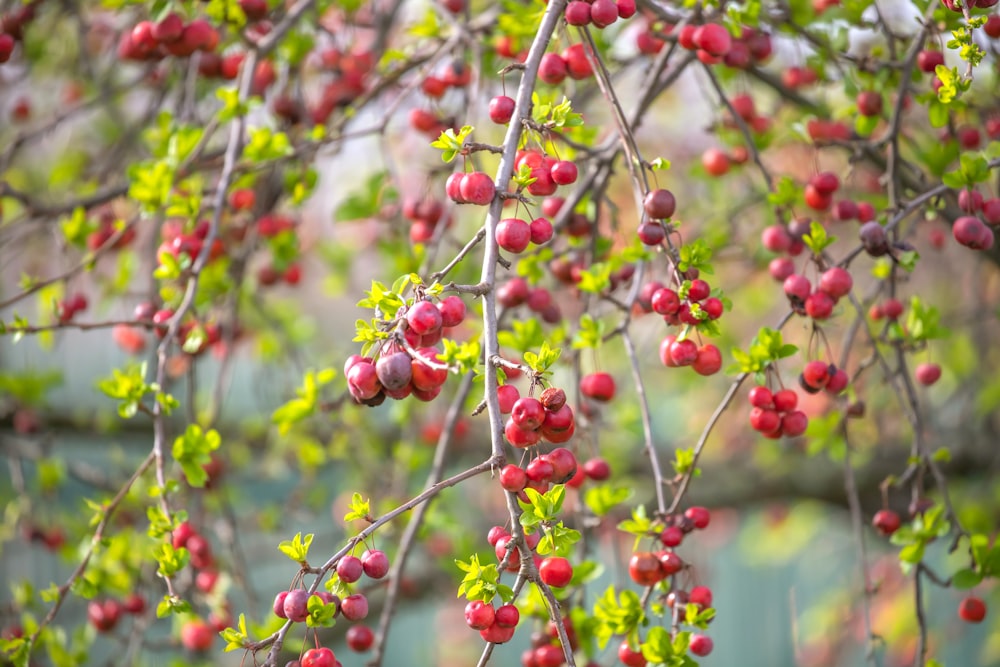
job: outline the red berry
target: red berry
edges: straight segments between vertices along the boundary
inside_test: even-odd
[[[480,600],[475,600],[468,603],[465,608],[465,617],[467,625],[474,630],[484,630],[493,624],[495,619],[495,611],[492,605],[486,603]]]
[[[765,409],[769,409],[774,408],[773,395],[771,391],[766,386],[754,386],[750,391],[748,396],[750,404],[754,407]]]
[[[381,579],[387,575],[389,568],[389,562],[385,553],[380,550],[366,550],[362,555],[361,560],[364,572],[367,576],[373,579]]]
[[[732,39],[728,31],[724,26],[716,24],[708,23],[698,28],[693,37],[694,43],[701,49],[705,51],[710,55],[720,57],[725,55],[730,51],[732,44]]]
[[[375,637],[373,631],[367,625],[353,625],[348,630],[346,634],[346,641],[349,648],[354,651],[359,652],[367,651],[372,645]]]
[[[788,389],[783,389],[773,394],[774,408],[780,412],[785,412],[793,410],[797,407],[797,395],[795,391]]]
[[[655,584],[665,577],[660,560],[656,555],[651,552],[637,552],[632,555],[629,562],[629,576],[635,583],[644,586],[650,586]]]
[[[712,651],[714,647],[712,639],[707,636],[699,634],[692,634],[689,641],[689,650],[695,655],[702,657],[709,655]]]
[[[591,20],[597,28],[603,28],[612,24],[619,18],[618,7],[613,0],[595,0],[591,4]]]
[[[570,161],[565,160],[561,160],[552,165],[550,172],[553,181],[559,185],[568,185],[573,183],[577,180],[578,172],[576,164]]]
[[[585,462],[583,466],[583,471],[589,479],[596,481],[603,481],[609,479],[611,475],[611,471],[608,463],[604,458],[596,457]]]
[[[621,662],[628,667],[646,667],[647,661],[640,650],[633,650],[626,639],[620,644],[618,651],[618,657]]]
[[[638,227],[637,232],[639,238],[642,243],[647,246],[656,246],[663,242],[666,237],[666,233],[663,227],[659,222],[653,221],[643,223]]]
[[[469,203],[479,205],[488,205],[493,199],[495,195],[495,185],[492,179],[486,174],[482,172],[472,172],[465,175],[462,180],[460,186],[460,192],[463,199]]]
[[[568,24],[575,26],[587,26],[591,21],[591,5],[587,2],[580,0],[575,0],[568,3],[565,12],[565,17]]]
[[[692,364],[698,359],[698,347],[695,342],[689,339],[676,340],[670,345],[669,352],[670,358],[675,365],[680,366],[687,366]]]
[[[941,367],[935,363],[922,363],[915,367],[914,375],[917,381],[924,386],[930,386],[937,382],[941,375]]]
[[[211,646],[216,635],[215,630],[204,621],[200,619],[185,622],[181,629],[181,642],[185,649],[194,652],[200,652],[207,651]]]
[[[782,434],[788,437],[796,437],[802,435],[806,430],[808,426],[808,418],[804,412],[797,410],[785,413],[781,418],[781,423],[780,427]]]
[[[529,245],[531,238],[531,231],[528,223],[518,218],[507,218],[500,221],[496,228],[495,237],[497,242],[500,247],[509,252],[517,254],[524,251]]]
[[[541,80],[546,83],[552,85],[557,85],[563,81],[567,75],[567,64],[560,54],[554,53],[546,53],[542,58],[539,66],[538,75]]]
[[[613,378],[609,373],[600,372],[590,374],[581,378],[581,393],[585,396],[592,399],[603,402],[609,401],[614,397],[616,386]]]
[[[304,622],[309,615],[307,604],[310,595],[303,589],[297,589],[289,591],[283,602],[283,611],[286,618],[295,622]]]
[[[572,578],[573,569],[568,560],[561,557],[548,557],[543,559],[539,567],[539,578],[546,584],[553,587],[562,588],[569,584]]]
[[[520,397],[519,390],[514,385],[503,385],[497,388],[501,414],[510,414],[514,405]]]
[[[407,323],[410,329],[420,335],[432,334],[441,328],[443,319],[440,311],[432,302],[424,300],[415,302],[409,309],[406,314]]]
[[[985,617],[987,612],[987,608],[984,602],[980,599],[974,596],[970,596],[960,601],[958,612],[960,618],[964,621],[970,623],[980,623]]]
[[[807,315],[816,320],[823,320],[829,318],[832,313],[835,303],[835,299],[825,292],[818,291],[809,295],[805,302],[805,310]]]
[[[515,628],[519,621],[519,610],[512,604],[505,604],[496,609],[495,616],[495,623],[501,627],[506,628]]]
[[[531,244],[540,245],[546,243],[553,237],[554,230],[550,221],[547,218],[541,217],[533,220],[529,226]]]
[[[358,593],[345,597],[341,602],[341,612],[347,621],[356,621],[364,619],[368,614],[369,608],[368,601],[364,594]]]
[[[881,115],[883,108],[883,100],[882,96],[879,92],[870,90],[859,92],[856,98],[856,103],[858,111],[862,116],[871,117]]]
[[[684,532],[677,526],[667,526],[660,534],[659,538],[662,544],[667,547],[674,547],[678,546],[683,542]]]
[[[693,370],[700,375],[707,376],[715,374],[721,369],[722,363],[721,353],[715,345],[708,343],[698,348],[697,352],[697,356],[692,365]]]
[[[821,172],[810,178],[810,183],[820,194],[827,195],[831,195],[838,189],[840,184],[837,176],[831,172]]]
[[[672,217],[676,209],[676,201],[674,196],[671,191],[664,189],[658,189],[648,192],[644,200],[644,210],[650,218],[657,219],[668,219]]]
[[[730,164],[728,156],[721,150],[714,148],[710,148],[705,151],[702,156],[702,164],[707,173],[713,176],[721,176],[728,172]]]
[[[755,407],[750,411],[750,425],[754,430],[765,433],[774,431],[781,427],[781,418],[775,410],[764,409]]]
[[[699,506],[692,506],[685,511],[684,516],[691,520],[696,529],[706,529],[710,522],[710,513],[707,508]]]
[[[338,663],[334,653],[330,648],[323,647],[321,648],[315,648],[305,651],[300,662],[302,667],[335,667]]]
[[[818,286],[819,290],[826,293],[835,300],[847,295],[853,287],[853,280],[851,274],[845,269],[841,267],[833,267],[822,273]]]
[[[818,360],[808,362],[804,368],[802,374],[803,379],[808,386],[817,389],[821,389],[826,386],[830,378],[830,370],[829,364]]]
[[[514,99],[507,96],[501,95],[491,99],[488,108],[489,119],[494,123],[503,125],[509,123],[514,113],[516,104]]]
[[[764,229],[761,235],[761,240],[762,244],[767,250],[777,253],[782,253],[788,251],[792,244],[792,239],[784,225],[775,224]]]
[[[527,430],[534,430],[538,429],[546,418],[546,412],[540,401],[533,397],[522,397],[514,403],[511,415],[512,422],[520,428]]]
[[[901,519],[897,513],[888,509],[884,509],[879,511],[874,515],[872,523],[876,530],[884,536],[889,536],[896,532],[901,524]]]
[[[937,50],[923,50],[917,54],[917,65],[920,70],[926,73],[931,73],[935,72],[937,65],[944,65],[944,57],[942,52]]]

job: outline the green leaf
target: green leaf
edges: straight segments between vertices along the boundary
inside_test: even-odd
[[[452,128],[445,129],[437,139],[431,143],[432,147],[440,149],[442,153],[441,157],[444,162],[451,162],[462,152],[465,141],[474,129],[472,126],[463,126],[457,135]]]
[[[639,626],[645,619],[645,615],[640,598],[636,592],[628,589],[623,590],[617,596],[615,586],[609,586],[595,603],[593,616],[599,624],[595,629],[595,637],[602,651],[612,636],[619,635],[629,635],[635,632]]]
[[[623,484],[615,485],[603,484],[587,489],[584,495],[584,502],[591,511],[598,517],[604,516],[616,506],[631,499],[634,494],[634,489],[631,485]]]
[[[204,468],[212,459],[211,453],[219,448],[221,441],[219,433],[213,429],[203,432],[200,426],[192,424],[187,427],[184,433],[176,438],[173,444],[172,455],[181,467],[188,482],[191,486],[199,488],[204,486],[208,479],[208,475]]]
[[[837,241],[836,237],[829,237],[825,227],[821,222],[813,221],[810,226],[810,232],[803,236],[803,241],[812,251],[816,255],[822,254],[825,249]]]
[[[308,534],[303,538],[300,531],[290,541],[286,540],[279,543],[278,549],[296,563],[303,564],[307,563],[309,548],[314,538],[314,534]]]
[[[361,519],[371,521],[371,515],[370,502],[363,499],[359,493],[354,493],[352,499],[349,510],[344,517],[344,522],[349,522]]]
[[[675,655],[671,636],[669,631],[665,628],[661,626],[654,626],[647,634],[646,638],[641,647],[643,657],[649,662],[655,664],[664,664],[670,662]]]
[[[962,569],[954,574],[951,581],[953,587],[958,590],[967,590],[973,588],[981,583],[983,578],[981,574],[970,569]]]

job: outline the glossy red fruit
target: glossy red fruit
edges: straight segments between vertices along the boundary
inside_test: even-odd
[[[748,397],[751,406],[763,409],[767,409],[774,408],[773,394],[767,387],[758,385],[751,388]]]
[[[554,182],[558,185],[568,185],[573,183],[577,180],[578,174],[578,170],[576,164],[567,160],[562,160],[554,163],[550,170],[550,174]]]
[[[539,567],[539,578],[546,584],[553,587],[562,588],[569,584],[572,578],[573,569],[568,560],[561,557],[548,557],[543,559]]]
[[[795,410],[785,413],[781,418],[781,433],[787,437],[797,437],[805,433],[808,426],[808,417],[801,411]]]
[[[986,249],[992,246],[994,240],[992,231],[981,221],[978,218],[970,216],[964,216],[955,220],[952,229],[953,236],[958,243],[972,249]]]
[[[619,17],[617,4],[612,0],[595,0],[591,4],[591,20],[597,28],[604,28],[614,23]]]
[[[540,245],[546,243],[553,237],[554,231],[552,224],[547,218],[542,217],[534,219],[529,225],[530,239],[531,244]]]
[[[570,450],[563,447],[558,447],[543,456],[551,463],[553,468],[552,479],[553,483],[562,483],[575,474],[578,467],[578,463],[576,457]]]
[[[528,480],[525,470],[514,464],[507,464],[501,471],[499,475],[499,479],[501,487],[508,491],[516,493],[523,490]]]
[[[678,294],[673,290],[669,288],[662,288],[654,292],[651,299],[651,306],[653,311],[661,315],[672,315],[678,312],[681,304]]]
[[[443,320],[441,313],[437,307],[432,302],[425,300],[415,302],[407,311],[406,318],[409,328],[420,335],[432,334],[441,328]]]
[[[676,209],[676,201],[674,196],[671,191],[664,189],[656,189],[647,193],[643,203],[645,212],[650,218],[657,219],[668,219],[673,217]]]
[[[650,586],[655,584],[665,577],[660,560],[653,552],[636,552],[631,557],[629,563],[629,576],[635,583],[644,586]]]
[[[705,635],[699,634],[692,634],[689,641],[689,648],[692,654],[702,657],[709,655],[712,651],[714,647],[712,639]]]
[[[581,393],[587,397],[602,402],[608,402],[614,397],[616,388],[614,379],[610,374],[603,372],[598,372],[586,375],[581,380]]]
[[[507,218],[500,221],[496,228],[495,237],[497,242],[500,247],[509,252],[517,254],[524,251],[530,243],[531,239],[531,232],[530,225],[524,220],[517,218]]]
[[[707,173],[713,176],[721,176],[728,172],[730,165],[729,157],[722,151],[716,148],[710,148],[705,151],[702,156],[702,164]]]
[[[668,526],[660,533],[659,538],[662,544],[667,547],[677,547],[683,542],[684,536],[683,530],[677,526]]]
[[[371,628],[365,625],[353,625],[348,630],[346,634],[346,642],[349,648],[356,652],[362,652],[366,651],[372,646],[375,636]]]
[[[803,379],[808,386],[817,389],[821,389],[826,386],[830,378],[829,364],[817,360],[807,362],[802,373]]]
[[[699,506],[692,506],[686,510],[684,514],[693,524],[696,529],[703,529],[707,528],[710,522],[710,513],[707,508]]]
[[[535,430],[539,428],[546,418],[546,413],[540,401],[533,397],[523,397],[514,404],[511,414],[513,423],[522,429],[531,430]]]
[[[380,550],[366,550],[361,557],[362,564],[365,575],[373,579],[380,579],[386,576],[389,570],[389,561],[385,553]]]
[[[980,598],[973,596],[969,596],[962,600],[959,605],[958,612],[959,617],[965,622],[977,624],[983,621],[987,613],[987,608],[985,603]]]
[[[475,600],[468,603],[465,608],[465,619],[468,626],[475,630],[482,630],[486,629],[494,623],[495,617],[495,611],[492,605],[486,603],[480,600]]]
[[[107,599],[102,601],[96,600],[92,600],[88,603],[87,610],[87,616],[89,621],[97,631],[102,633],[109,632],[114,629],[120,619],[123,608],[121,604],[115,599]]]
[[[692,365],[693,370],[697,373],[704,376],[709,376],[715,374],[721,369],[722,363],[721,351],[713,344],[707,343],[697,349],[697,355]]]
[[[500,406],[500,410],[501,414],[511,414],[514,405],[520,398],[520,393],[516,386],[512,385],[502,385],[497,389]]]
[[[604,481],[610,478],[611,474],[610,464],[605,459],[598,457],[594,457],[585,462],[583,468],[584,472],[589,479],[596,481]]]
[[[295,589],[289,592],[284,600],[283,607],[284,614],[286,618],[295,622],[304,622],[309,615],[308,608],[308,602],[309,594],[303,589]]]
[[[330,648],[323,647],[321,648],[315,648],[305,651],[300,662],[302,667],[334,667],[338,664],[334,653]]]
[[[697,47],[705,51],[712,56],[720,57],[726,55],[730,50],[732,46],[732,39],[728,31],[724,26],[712,23],[708,23],[698,28],[694,34],[693,39]]]
[[[662,574],[663,577],[670,577],[684,569],[684,562],[673,550],[664,550],[655,554],[659,561]]]
[[[797,407],[797,394],[794,390],[788,389],[784,389],[774,393],[773,397],[775,409],[781,412],[785,412],[793,410]]]
[[[185,622],[182,626],[181,631],[181,642],[185,649],[194,652],[203,652],[210,649],[216,634],[212,627],[204,621],[200,619],[196,619]]]
[[[807,315],[815,320],[824,320],[830,317],[833,311],[835,304],[835,299],[825,292],[818,291],[811,294],[806,298],[804,306]]]
[[[502,94],[491,99],[488,108],[488,114],[492,122],[503,125],[509,123],[514,113],[516,105],[515,100]]]
[[[764,229],[761,235],[761,240],[762,244],[767,250],[777,253],[782,253],[786,252],[790,249],[793,240],[784,225],[776,224]]]
[[[859,92],[856,97],[856,103],[858,111],[862,116],[871,117],[881,115],[883,108],[883,100],[882,96],[879,92],[869,90]]]
[[[915,367],[914,375],[917,381],[924,386],[930,386],[937,382],[941,375],[941,367],[935,363],[921,363]]]
[[[889,537],[898,530],[901,525],[901,521],[900,517],[895,511],[887,509],[882,509],[875,514],[872,521],[873,527],[884,536]]]
[[[516,606],[512,604],[504,604],[497,608],[495,614],[495,623],[501,627],[506,628],[514,628],[519,622],[520,614]]]
[[[368,601],[364,594],[358,593],[345,597],[341,602],[341,612],[345,619],[349,621],[358,621],[367,617],[369,609]]]
[[[519,426],[511,419],[506,422],[504,432],[506,437],[512,446],[519,448],[524,448],[536,445],[541,439],[542,434],[538,431],[533,429],[526,429]]]
[[[752,428],[757,431],[764,433],[772,432],[778,429],[781,424],[781,417],[777,411],[758,408],[751,409],[749,422]]]
[[[669,350],[670,358],[675,365],[680,366],[687,366],[692,364],[697,360],[698,354],[698,347],[696,343],[688,338],[683,340],[676,340],[670,345]]]
[[[470,172],[463,177],[460,186],[460,192],[463,199],[470,204],[481,205],[488,205],[493,199],[495,195],[495,185],[492,179],[486,174],[482,172]]]
[[[937,50],[925,50],[918,53],[917,58],[917,65],[920,70],[926,73],[933,73],[938,65],[944,65],[944,57],[942,52]]]
[[[554,53],[546,53],[542,58],[539,66],[538,75],[541,80],[546,83],[552,85],[558,85],[567,77],[567,64],[560,54]]]
[[[824,272],[821,276],[818,285],[818,289],[836,300],[847,295],[853,287],[853,279],[850,273],[845,269],[841,267],[832,267]]]
[[[656,246],[662,243],[666,238],[666,232],[661,224],[655,221],[642,223],[637,229],[637,234],[641,242],[647,246]]]
[[[568,24],[575,26],[587,26],[591,21],[591,7],[590,3],[580,0],[573,0],[567,4],[565,11],[565,17]]]
[[[648,663],[640,650],[633,650],[626,639],[620,644],[618,651],[618,659],[627,667],[645,667]]]
[[[488,628],[480,631],[481,638],[485,641],[492,643],[499,644],[505,643],[511,640],[516,629],[515,627],[503,627],[495,623]]]

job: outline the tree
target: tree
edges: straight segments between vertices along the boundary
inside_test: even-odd
[[[999,391],[992,376],[999,201],[988,184],[1000,162],[995,59],[1000,17],[960,2],[664,3],[611,0],[404,3],[348,0],[231,0],[62,4],[37,0],[3,6],[0,63],[9,120],[0,132],[0,249],[5,255],[0,330],[13,345],[110,336],[134,360],[107,370],[96,386],[117,424],[146,439],[140,459],[108,457],[98,474],[50,453],[45,435],[58,428],[100,429],[100,415],[73,421],[46,406],[60,376],[16,368],[1,376],[10,427],[2,442],[13,471],[31,465],[33,481],[12,472],[4,529],[63,555],[71,568],[62,585],[19,587],[4,610],[2,652],[12,664],[85,664],[125,626],[127,664],[151,645],[146,629],[172,627],[171,642],[215,665],[222,645],[256,665],[336,665],[329,626],[374,665],[382,663],[410,562],[432,524],[452,541],[439,550],[438,567],[465,602],[466,623],[483,638],[480,665],[532,620],[543,624],[521,664],[695,665],[712,651],[713,595],[682,548],[710,525],[715,507],[769,498],[820,498],[847,507],[857,545],[857,585],[848,602],[866,657],[937,665],[937,631],[925,614],[927,587],[953,588],[960,620],[982,623],[991,582],[1000,572],[996,493],[988,494]],[[279,461],[298,469],[297,501],[336,507],[344,535],[317,517],[315,530],[285,534],[273,559],[288,558],[289,587],[274,591],[273,612],[253,603],[254,565],[220,552],[213,525],[238,533],[262,529],[233,510],[234,475],[264,476]],[[269,422],[226,415],[233,374],[254,358],[282,399],[268,407]],[[354,303],[357,320],[310,337],[305,320],[332,297],[304,290],[324,285]],[[627,542],[629,583],[593,588],[609,557],[592,540],[609,527]],[[909,637],[888,642],[870,609],[891,594],[905,600]],[[880,591],[873,571],[872,544],[889,539],[907,589]],[[70,478],[88,485],[86,509],[46,515],[38,511]],[[467,504],[474,492],[504,516],[483,542],[483,516]],[[239,582],[248,605],[233,609],[220,578]],[[86,599],[86,632],[63,609]],[[352,176],[349,182],[326,183],[330,163]],[[296,370],[298,389],[278,387],[288,366]],[[317,554],[316,538],[336,536],[338,547]],[[370,595],[380,606],[378,622],[365,625]],[[316,216],[334,192],[333,221]],[[666,397],[684,413],[666,424]],[[264,508],[282,530],[284,506]],[[350,489],[329,489],[331,471]]]

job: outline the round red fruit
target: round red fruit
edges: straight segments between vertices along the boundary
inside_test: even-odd
[[[969,596],[961,601],[959,605],[958,612],[959,617],[965,622],[977,624],[983,621],[987,612],[987,608],[984,602],[980,599],[974,596]]]
[[[581,380],[581,393],[587,397],[602,402],[608,402],[614,397],[616,388],[614,380],[610,374],[603,372],[598,372],[584,376]]]
[[[832,267],[823,273],[820,278],[818,286],[819,290],[826,293],[835,300],[845,296],[849,293],[853,286],[853,279],[850,273],[845,269],[841,267]]]
[[[937,382],[941,375],[941,367],[935,363],[922,363],[916,366],[914,373],[916,380],[921,384],[925,386],[931,386]]]
[[[721,369],[722,363],[721,351],[713,344],[707,343],[698,348],[696,358],[692,365],[693,370],[697,373],[704,376],[709,376],[715,374]]]
[[[632,555],[629,562],[629,576],[635,583],[644,586],[650,586],[655,584],[665,577],[660,560],[653,552],[637,552]]]
[[[611,475],[611,471],[609,463],[605,459],[598,457],[590,459],[584,463],[583,470],[587,477],[594,481],[603,481],[609,479]]]
[[[463,176],[460,186],[460,192],[463,199],[470,204],[483,205],[488,205],[493,199],[495,195],[495,185],[492,179],[486,174],[482,172],[471,172]]]
[[[884,536],[889,537],[898,530],[901,525],[901,521],[900,517],[895,511],[887,509],[882,509],[875,514],[872,521],[873,527]]]
[[[568,185],[573,183],[577,180],[578,174],[578,170],[576,164],[567,160],[561,160],[553,164],[550,170],[550,174],[553,181],[558,185]]]
[[[531,240],[531,234],[530,225],[525,221],[518,218],[507,218],[500,221],[497,226],[495,234],[496,241],[500,247],[507,251],[515,254],[523,252],[528,246]]]
[[[689,641],[689,648],[692,654],[702,657],[709,655],[712,651],[714,647],[712,639],[707,636],[699,634],[692,634]]]
[[[674,196],[671,191],[664,189],[658,189],[648,192],[644,200],[644,210],[649,217],[655,219],[669,219],[674,215],[676,208],[676,201]]]
[[[334,653],[331,649],[324,647],[309,649],[304,653],[300,662],[302,667],[334,667],[338,664]]]
[[[208,650],[211,646],[216,635],[212,627],[202,620],[197,619],[185,622],[181,629],[181,642],[185,649],[194,652],[203,652]]]
[[[509,123],[513,116],[516,105],[515,100],[502,94],[491,99],[488,108],[488,114],[492,122],[503,125]]]
[[[707,508],[699,506],[692,506],[685,511],[684,516],[691,520],[696,529],[706,529],[710,522],[710,513]]]
[[[719,57],[724,56],[729,52],[732,46],[732,39],[727,29],[723,26],[718,24],[708,23],[697,29],[693,36],[694,43],[701,49],[713,56]]]
[[[348,630],[346,634],[346,641],[349,648],[356,652],[363,652],[368,650],[372,645],[374,641],[374,632],[367,625],[353,625]]]
[[[752,406],[763,409],[767,409],[774,408],[773,395],[771,391],[766,386],[755,386],[750,391],[748,395],[749,401]]]
[[[567,77],[567,64],[560,54],[554,53],[546,53],[542,58],[539,66],[538,75],[541,80],[546,83],[552,85],[558,85]]]
[[[475,630],[485,630],[493,624],[495,619],[495,610],[491,605],[480,600],[475,600],[468,603],[465,608],[465,619],[468,626]]]
[[[505,604],[496,609],[495,616],[495,623],[503,628],[514,628],[518,624],[520,616],[519,611],[513,604]]]
[[[618,652],[618,659],[627,667],[646,667],[647,661],[640,650],[633,650],[629,644],[628,640],[624,640],[619,647]]]
[[[365,575],[373,579],[381,579],[387,575],[389,568],[389,561],[385,553],[380,550],[366,550],[361,557],[362,564]]]

